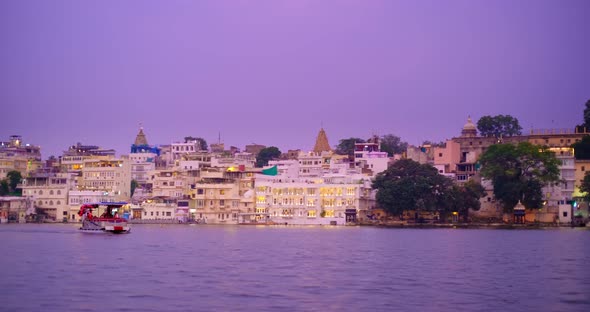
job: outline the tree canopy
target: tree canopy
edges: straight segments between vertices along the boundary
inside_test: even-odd
[[[476,192],[472,192],[466,193],[462,198],[461,188],[455,185],[451,179],[439,174],[435,168],[428,164],[421,164],[409,159],[403,159],[396,162],[383,172],[379,173],[373,182],[372,187],[378,190],[376,198],[378,204],[389,213],[393,215],[400,215],[404,210],[433,211],[447,212],[453,209],[458,209],[459,202],[465,199],[469,194],[480,194]],[[470,201],[462,205],[465,207],[478,209],[479,207]],[[448,201],[452,199],[455,201]]]
[[[477,128],[481,136],[490,137],[494,137],[498,138],[502,136],[504,137],[509,136],[521,135],[522,128],[519,124],[519,120],[509,115],[501,115],[491,116],[487,115],[480,118],[477,123]]]
[[[0,180],[0,196],[9,195],[16,195],[21,196],[21,190],[17,188],[18,184],[22,182],[22,176],[20,172],[15,170],[7,172],[5,179]]]
[[[10,191],[9,190],[9,184],[7,180],[8,179],[4,179],[0,180],[0,196],[4,196],[8,195]]]
[[[267,165],[268,165],[269,160],[271,160],[279,158],[281,154],[281,151],[276,147],[272,146],[270,147],[262,148],[256,157],[256,166],[259,167],[263,167]]]
[[[571,145],[574,149],[574,151],[575,159],[580,160],[586,160],[590,159],[590,136],[587,135],[582,137],[580,141],[573,144]]]
[[[199,145],[200,150],[207,151],[208,149],[208,145],[205,139],[198,137],[196,137],[188,136],[184,138],[186,144],[187,143],[191,141],[197,141]]]
[[[364,143],[367,141],[359,138],[351,137],[352,138],[345,139],[341,139],[336,147],[335,153],[342,155],[348,155],[351,157],[354,155],[355,143]]]
[[[585,108],[583,113],[584,118],[584,122],[583,126],[588,130],[590,130],[590,98],[585,104]]]
[[[498,144],[490,146],[480,158],[480,162],[482,166],[482,176],[491,180],[494,188],[494,195],[501,203],[505,211],[511,211],[520,199],[525,208],[540,208],[543,201],[542,187],[551,182],[559,181],[559,162],[555,155],[545,147],[527,142],[521,142],[517,144]]]
[[[381,151],[387,152],[389,157],[391,157],[395,154],[401,154],[407,150],[408,143],[401,141],[400,137],[392,134],[388,134],[381,137]]]
[[[132,179],[130,185],[130,197],[133,197],[135,190],[138,186],[138,182],[134,179]]]
[[[465,222],[468,222],[469,209],[475,210],[479,210],[481,206],[479,199],[486,194],[484,187],[478,182],[477,182],[472,179],[461,185],[455,184],[447,191],[447,195],[445,198],[446,206],[447,210],[458,212],[460,216],[463,216]]]
[[[590,201],[590,171],[586,171],[584,177],[580,186],[580,190],[582,193],[586,193],[584,197],[586,201]]]

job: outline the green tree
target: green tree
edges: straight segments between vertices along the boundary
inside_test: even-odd
[[[200,137],[195,137],[189,136],[184,138],[186,144],[192,141],[197,141],[199,146],[200,150],[207,151],[208,149],[208,145],[205,139],[204,139]]]
[[[134,178],[132,181],[131,179],[130,188],[130,197],[133,197],[134,192],[138,185],[138,183]]]
[[[381,137],[381,151],[387,152],[389,157],[391,157],[395,154],[400,154],[406,151],[408,144],[407,142],[403,142],[400,137],[392,134],[388,134]]]
[[[584,122],[583,126],[585,127],[587,131],[590,130],[590,99],[585,103],[584,116]]]
[[[259,167],[263,167],[267,165],[268,165],[269,160],[271,160],[279,158],[281,154],[281,151],[276,147],[272,146],[270,147],[262,148],[256,157],[256,166]]]
[[[359,138],[351,137],[352,138],[345,139],[341,139],[336,147],[335,153],[342,155],[348,155],[349,157],[353,157],[354,153],[355,145],[355,143],[364,143],[367,141]]]
[[[477,128],[481,136],[492,137],[492,136],[497,138],[502,137],[510,136],[521,135],[522,128],[519,124],[519,120],[509,115],[497,115],[495,116],[484,116],[479,119],[477,123]]]
[[[1,180],[0,181],[0,196],[4,196],[9,195],[10,191],[9,188],[9,184],[7,179],[3,179]]]
[[[447,212],[458,212],[458,214],[464,218],[464,222],[468,222],[469,213],[469,209],[475,210],[479,210],[481,206],[479,199],[486,195],[485,189],[480,183],[473,180],[471,180],[461,185],[455,184],[448,190],[445,199]]]
[[[389,213],[395,215],[400,215],[405,210],[428,211],[434,211],[439,210],[444,207],[447,191],[453,184],[452,180],[439,174],[435,167],[427,164],[421,164],[409,159],[403,159],[396,162],[386,170],[378,174],[373,182],[372,187],[377,190],[376,200],[379,205]]]
[[[20,195],[21,192],[17,190],[17,186],[22,180],[22,176],[20,172],[15,170],[14,170],[7,172],[7,178],[10,192],[16,195]]]
[[[586,135],[587,136],[583,136],[581,140],[571,145],[574,149],[574,151],[575,159],[580,160],[586,160],[590,159],[590,136]],[[590,130],[590,128],[587,129]]]
[[[586,201],[590,201],[590,171],[586,171],[584,177],[580,186],[580,192],[585,193],[584,198]]]
[[[551,182],[559,181],[559,162],[555,155],[545,147],[527,142],[521,142],[517,144],[498,144],[490,146],[480,158],[482,176],[491,180],[494,188],[494,195],[501,203],[505,211],[510,212],[519,200],[528,208],[539,208],[542,203],[542,187]]]

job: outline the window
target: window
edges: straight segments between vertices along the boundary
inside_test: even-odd
[[[222,189],[220,190],[219,191],[220,196],[221,195],[225,195],[225,191],[226,190]]]
[[[439,153],[439,157],[443,157],[443,153]]]
[[[197,194],[199,195],[203,195],[204,194],[204,190],[202,189],[197,189]]]
[[[585,166],[581,166],[581,171],[585,171]]]
[[[567,211],[563,211],[563,217],[567,217],[568,216],[568,212]]]
[[[220,205],[221,207],[225,206],[225,202],[222,198],[220,201]]]

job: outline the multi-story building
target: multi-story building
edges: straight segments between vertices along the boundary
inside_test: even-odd
[[[187,185],[186,181],[188,176],[186,175],[184,171],[177,169],[167,169],[165,170],[157,170],[149,172],[149,179],[148,184],[150,184],[151,193],[151,197],[178,198],[182,198],[187,192]]]
[[[130,188],[131,174],[129,158],[125,155],[120,158],[116,158],[105,160],[88,159],[84,161],[81,173],[81,180],[78,186],[79,190],[99,191],[113,195],[116,201],[128,201],[130,198]]]
[[[297,178],[290,178],[280,175],[272,176],[256,175],[256,212],[262,216],[265,212],[271,222],[285,224],[325,224],[342,225],[355,220],[360,209],[361,184],[359,182],[362,177],[332,176],[326,175],[322,177],[308,178],[303,177]]]
[[[159,155],[160,151],[157,147],[152,147],[148,145],[147,139],[143,131],[143,127],[140,127],[139,133],[137,135],[134,143],[131,147],[131,152],[129,157],[131,168],[131,179],[136,181],[139,189],[144,190],[147,188],[148,180],[148,173],[156,169],[156,159]]]
[[[192,184],[189,192],[191,201],[190,202],[191,218],[200,221],[208,223],[227,224],[236,224],[250,221],[255,219],[257,215],[254,203],[254,173],[251,171],[241,171],[225,170],[221,168],[211,168],[207,169],[202,169],[200,173],[200,180]]]
[[[23,177],[34,171],[42,167],[41,155],[39,146],[35,146],[28,144],[23,144],[22,137],[18,135],[12,135],[9,142],[0,142],[0,179],[4,179],[9,171],[19,171]]]
[[[543,189],[545,204],[542,212],[537,212],[529,218],[539,220],[542,216],[543,220],[548,220],[554,217],[564,204],[571,201],[574,196],[576,180],[576,171],[573,151],[571,145],[581,140],[583,136],[589,134],[579,132],[575,129],[532,130],[527,134],[505,137],[486,137],[478,136],[475,124],[468,117],[468,121],[462,129],[461,136],[449,140],[444,148],[435,148],[434,157],[434,165],[440,165],[444,173],[454,174],[457,182],[464,182],[474,177],[478,177],[479,167],[478,161],[481,155],[492,145],[502,143],[512,143],[527,142],[548,147],[550,151],[554,152],[560,163],[560,182],[549,185]],[[486,188],[488,195],[481,199],[482,205],[480,211],[474,212],[474,216],[496,217],[500,216],[502,211],[493,196],[493,187],[489,181],[482,180],[482,184]]]
[[[46,216],[46,220],[56,221],[60,222],[69,220],[68,213],[70,209],[68,201],[68,193],[76,189],[76,181],[72,173],[46,173],[40,172],[31,174],[25,178],[20,186],[23,196],[31,199],[38,213],[42,213]]]
[[[380,148],[380,140],[378,136],[374,136],[365,143],[355,143],[354,160],[355,167],[360,169],[363,174],[370,176],[375,176],[379,173],[388,169],[389,159],[387,152],[382,152]]]
[[[30,199],[26,197],[2,196],[0,199],[0,223],[16,222],[21,223],[26,222],[26,216],[33,213],[33,208],[32,203]]]

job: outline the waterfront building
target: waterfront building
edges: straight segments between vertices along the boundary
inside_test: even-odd
[[[199,180],[191,185],[189,190],[190,198],[190,218],[202,222],[217,224],[235,224],[253,221],[265,216],[264,213],[260,214],[256,214],[254,202],[254,172],[245,170],[239,171],[229,170],[221,168],[202,168],[199,174]]]
[[[34,209],[32,203],[30,199],[26,197],[6,196],[0,196],[0,223],[16,222],[21,223],[26,223],[26,216],[34,213]]]
[[[24,144],[21,136],[17,135],[11,135],[8,142],[0,141],[0,179],[4,179],[9,171],[19,171],[23,177],[34,171],[42,167],[40,147],[29,144]]]
[[[465,182],[472,178],[479,178],[479,157],[492,145],[502,143],[511,143],[528,142],[539,145],[547,146],[552,153],[553,151],[560,162],[560,182],[546,186],[543,190],[545,204],[534,211],[527,211],[525,221],[552,222],[556,220],[562,205],[572,201],[575,193],[576,173],[572,144],[579,141],[586,133],[579,132],[575,129],[533,129],[527,134],[497,138],[492,136],[486,137],[479,136],[475,125],[469,117],[461,132],[461,136],[453,138],[447,142],[445,147],[434,148],[434,164],[444,167],[443,172],[454,174],[457,182]],[[502,211],[493,196],[493,188],[489,182],[482,179],[482,184],[486,189],[487,195],[481,199],[482,206],[479,211],[469,213],[476,217],[491,218],[501,217]]]
[[[260,214],[268,214],[268,220],[275,223],[284,224],[325,224],[342,225],[348,222],[355,221],[359,210],[362,179],[365,177],[359,176],[325,175],[321,177],[289,177],[285,175],[269,176],[258,174],[256,178],[256,212]]]
[[[71,173],[55,173],[35,172],[24,178],[22,184],[19,186],[22,190],[22,196],[31,199],[37,213],[44,215],[45,219],[60,222],[67,221],[70,209],[68,201],[68,196],[69,192],[77,189],[75,176]]]
[[[171,221],[176,219],[176,212],[178,207],[177,203],[178,199],[176,198],[164,197],[160,197],[156,196],[146,200],[141,203],[142,214],[138,216],[134,213],[134,217],[140,217],[135,219],[150,220],[162,220]]]

